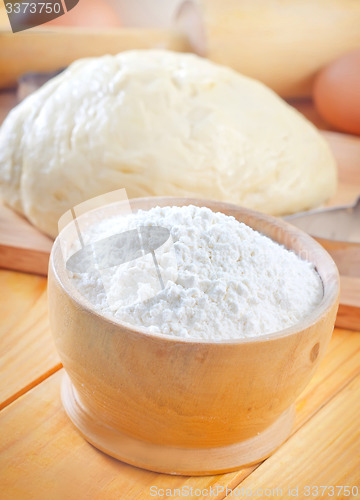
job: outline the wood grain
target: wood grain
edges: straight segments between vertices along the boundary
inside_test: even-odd
[[[288,492],[289,487],[299,489],[299,498],[305,498],[306,486],[334,486],[338,485],[359,486],[360,476],[359,468],[360,430],[359,422],[360,406],[360,375],[358,375],[326,405],[305,425],[288,440],[284,445],[245,480],[240,484],[240,488],[256,490],[261,489],[280,489],[284,492],[283,496],[289,497]],[[324,497],[330,497],[329,490],[325,490]],[[345,495],[341,495],[340,498],[345,498]],[[352,495],[347,498],[356,498]],[[283,468],[278,466],[284,464]],[[315,494],[309,497],[314,498]],[[360,487],[356,497],[360,492]]]
[[[77,500],[82,498],[95,499],[136,499],[150,498],[150,485],[160,488],[180,488],[184,486],[196,488],[223,487],[235,488],[239,484],[251,487],[260,486],[262,474],[256,472],[256,467],[247,468],[237,472],[218,476],[192,477],[161,475],[132,467],[106,456],[91,446],[79,435],[66,416],[60,401],[60,382],[63,369],[33,389],[0,413],[0,463],[2,494],[4,500],[32,499],[37,500],[48,499],[51,490],[51,500]],[[332,462],[342,469],[338,474],[343,474],[345,468],[353,474],[359,458],[343,449],[352,440],[356,442],[358,430],[352,421],[357,419],[356,408],[360,399],[352,390],[351,381],[359,379],[360,367],[357,362],[360,348],[360,336],[344,330],[336,330],[325,358],[321,363],[314,379],[298,399],[296,424],[293,435],[274,455],[260,466],[259,470],[264,467],[267,475],[266,487],[277,484],[278,475],[289,485],[292,475],[287,475],[288,470],[295,475],[299,484],[307,482],[309,471],[321,469],[323,484],[330,484],[334,479],[332,466],[327,470],[322,463],[315,460],[318,455],[314,443],[319,443],[323,453],[330,446]],[[350,428],[344,433],[347,437],[338,450],[331,445],[334,433],[338,434],[350,424]],[[211,497],[219,500],[225,498],[225,492],[219,491],[218,495]],[[326,417],[316,417],[328,407],[332,409],[326,411]],[[346,454],[347,463],[341,457],[344,450]],[[265,467],[271,461],[270,473]],[[311,454],[306,449],[311,445]],[[296,447],[291,447],[294,439]]]
[[[349,328],[356,330],[360,330],[360,279],[358,276],[354,277],[340,275],[341,291],[340,298],[341,304],[339,307],[336,323],[337,327]]]
[[[155,484],[159,487],[177,488],[184,484],[195,487],[207,487],[212,484],[227,484],[228,476],[189,478],[160,475],[130,466],[111,458],[100,452],[86,442],[73,427],[61,406],[59,386],[63,370],[49,378],[0,414],[1,443],[0,466],[1,474],[2,500],[32,499],[41,500],[48,500],[51,491],[51,500],[78,500],[84,498],[128,499],[149,497],[149,487]]]
[[[19,215],[9,208],[0,203],[0,266],[4,268],[47,276],[49,256],[53,241],[34,227],[24,218]]]
[[[339,394],[349,383],[355,377],[360,373],[360,368],[358,360],[360,353],[360,335],[347,330],[335,329],[334,333],[325,357],[322,361],[312,380],[299,397],[296,404],[296,416],[293,434],[303,426],[307,422],[337,394]],[[253,466],[228,475],[229,479],[228,486],[229,489],[235,489],[237,485],[241,484],[244,479],[252,474],[259,466]],[[294,461],[294,456],[290,453],[286,460],[277,464],[281,470],[283,463],[289,460]],[[276,484],[276,471],[274,471],[274,478]]]
[[[46,279],[37,276],[23,275],[8,271],[1,271],[0,276],[0,289],[7,292],[3,294],[0,306],[1,323],[0,330],[0,378],[6,382],[1,384],[0,391],[0,410],[52,373],[61,367],[50,333],[48,319],[46,289]]]
[[[314,376],[297,401],[296,410],[295,428],[299,428],[316,413],[318,409],[331,399],[333,395],[339,393],[348,383],[351,380],[360,373],[360,367],[359,363],[360,355],[360,335],[348,330],[336,329],[326,354]]]

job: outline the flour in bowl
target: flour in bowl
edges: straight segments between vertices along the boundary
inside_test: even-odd
[[[220,340],[252,337],[271,333],[296,324],[311,312],[321,302],[323,295],[322,282],[313,265],[272,240],[233,218],[222,213],[216,213],[205,207],[186,206],[180,207],[171,206],[154,208],[124,217],[116,216],[99,221],[88,229],[86,236],[88,241],[100,240],[115,234],[145,227],[160,227],[169,229],[171,237],[163,246],[155,251],[156,263],[151,253],[120,265],[99,271],[83,272],[68,272],[73,284],[92,304],[97,311],[106,316],[134,326],[146,328],[149,332],[185,338]]]

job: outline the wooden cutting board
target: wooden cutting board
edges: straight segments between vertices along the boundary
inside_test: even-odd
[[[47,276],[48,259],[52,244],[52,240],[43,234],[22,217],[10,209],[0,204],[0,267],[4,268]],[[336,196],[329,201],[328,205],[348,204],[353,203],[360,194],[360,138],[334,132],[322,132],[332,149],[338,162],[339,172],[339,188]],[[360,279],[342,275],[342,287],[339,312],[336,325],[343,328],[360,329]]]
[[[32,225],[24,218],[2,204],[0,204],[0,267],[7,269],[47,276],[49,257],[52,245],[52,239],[42,233]]]

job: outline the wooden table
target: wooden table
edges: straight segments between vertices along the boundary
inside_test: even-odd
[[[360,499],[360,332],[336,329],[325,358],[312,381],[297,401],[297,414],[295,428],[287,442],[262,464],[233,473],[204,477],[186,477],[157,474],[132,467],[108,457],[87,443],[77,432],[63,410],[60,399],[60,383],[63,373],[50,333],[48,322],[45,278],[7,271],[0,271],[0,288],[2,295],[0,306],[1,385],[0,402],[2,409],[0,413],[0,499],[75,500],[100,498],[113,499],[152,498],[151,493],[165,489],[193,488],[193,498],[198,488],[204,490],[202,497],[221,499],[230,497],[230,490],[235,488],[255,491],[259,489],[282,489],[284,498],[288,498],[288,488],[299,488],[299,497],[304,499],[305,486],[358,486]]]
[[[245,498],[251,496],[288,498],[297,494],[299,498],[329,497],[335,487],[333,498],[360,498],[360,332],[336,329],[326,355],[313,379],[297,401],[296,423],[292,434],[285,444],[261,464],[232,473],[215,476],[199,477],[171,476],[149,472],[129,466],[105,455],[86,442],[78,433],[65,414],[60,401],[60,383],[63,373],[50,333],[48,322],[45,278],[2,270],[0,274],[0,350],[1,354],[0,365],[0,496],[1,500],[32,499],[60,500],[117,499],[180,497],[199,498]],[[14,93],[0,93],[0,121],[15,102]],[[346,495],[352,489],[354,494]]]

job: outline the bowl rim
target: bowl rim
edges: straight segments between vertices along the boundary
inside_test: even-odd
[[[199,198],[164,196],[131,198],[130,204],[135,213],[138,210],[146,210],[158,206],[179,206],[192,205],[208,207],[214,211],[209,205],[216,207],[216,211],[224,213],[221,209],[226,209],[235,212],[241,212],[278,228],[295,237],[318,253],[327,268],[328,282],[324,284],[324,279],[314,262],[312,262],[321,280],[323,287],[323,296],[319,305],[300,321],[290,327],[272,332],[249,337],[245,337],[225,339],[207,339],[187,337],[180,337],[173,335],[149,332],[145,327],[135,326],[120,320],[106,316],[95,309],[91,304],[76,288],[71,282],[64,268],[60,270],[55,261],[59,262],[58,253],[63,263],[58,234],[52,247],[49,262],[49,275],[52,269],[55,280],[62,290],[75,305],[101,320],[114,327],[121,327],[127,334],[140,336],[155,340],[177,344],[233,345],[253,343],[257,342],[272,341],[293,335],[315,326],[330,310],[339,301],[340,285],[339,273],[335,263],[326,250],[306,232],[278,217],[273,216],[238,205],[219,201]],[[292,249],[270,237],[274,241],[293,251]],[[148,205],[148,208],[141,208],[141,204]],[[262,234],[267,234],[255,229]]]

